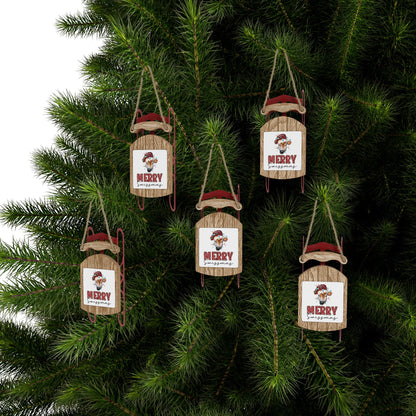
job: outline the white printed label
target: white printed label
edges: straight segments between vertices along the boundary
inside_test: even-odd
[[[115,287],[115,270],[83,268],[83,301],[85,305],[97,306],[102,307],[115,308],[115,298],[116,294]]]
[[[344,307],[344,283],[340,282],[330,282],[302,281],[302,300],[301,311],[302,321],[307,322],[325,322],[342,323],[343,321]]]
[[[238,228],[199,228],[199,266],[202,267],[227,268],[239,268],[239,232]]]
[[[133,150],[133,189],[167,189],[167,151],[160,149],[148,149],[144,150]]]
[[[263,169],[267,171],[298,171],[302,169],[302,131],[287,131],[285,132],[264,132],[263,137]]]

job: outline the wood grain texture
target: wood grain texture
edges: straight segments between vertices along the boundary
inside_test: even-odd
[[[142,130],[150,131],[154,131],[160,129],[164,130],[163,129],[167,126],[166,132],[171,132],[172,130],[172,126],[168,124],[164,124],[163,122],[153,121],[142,121],[144,122],[135,123],[133,127],[133,131],[134,133],[138,133]]]
[[[173,190],[173,146],[166,140],[159,136],[151,134],[139,137],[130,147],[130,191],[133,195],[149,198],[161,197],[172,194]],[[167,150],[167,189],[137,189],[133,187],[133,150],[156,150]]]
[[[344,260],[342,255],[340,253],[328,252],[323,252],[315,251],[317,252],[312,252],[306,253],[300,256],[299,261],[300,263],[304,263],[310,260],[315,260],[321,262],[327,262],[332,260],[337,261],[343,264],[346,264],[345,260]]]
[[[109,241],[93,241],[91,242],[87,242],[82,245],[80,250],[83,251],[87,251],[88,249],[92,249],[96,251],[100,251],[109,250],[113,251],[115,253],[119,253],[120,251],[120,247],[115,244],[111,245]]]
[[[80,265],[81,285],[81,309],[97,315],[107,315],[119,313],[121,309],[120,300],[120,265],[112,258],[103,254],[96,254],[86,258]],[[85,268],[108,270],[114,270],[115,274],[115,308],[88,305],[84,304],[83,291],[84,284],[83,275],[84,275],[83,270]]]
[[[238,274],[242,272],[242,247],[243,227],[241,222],[231,215],[221,212],[217,212],[206,216],[199,221],[198,222],[195,227],[196,238],[195,263],[197,272],[207,275],[216,276],[226,276]],[[210,228],[214,229],[229,228],[237,228],[239,233],[238,250],[238,268],[230,268],[203,267],[199,266],[199,228]]]
[[[297,325],[303,328],[318,331],[331,331],[343,329],[347,327],[347,307],[348,279],[338,270],[332,267],[324,265],[320,265],[311,268],[302,273],[299,277],[298,284],[298,320]],[[343,303],[343,322],[311,322],[302,320],[302,282],[309,281],[323,283],[340,282],[344,284]]]
[[[306,175],[306,127],[300,122],[295,119],[289,117],[281,116],[272,119],[265,123],[260,130],[260,175],[274,179],[290,179],[300,177]],[[265,170],[263,164],[264,155],[263,136],[265,132],[275,132],[300,131],[302,135],[302,156],[301,154],[302,162],[301,170],[289,170],[285,171],[273,170]]]
[[[212,207],[217,209],[221,209],[227,207],[231,207],[237,210],[241,209],[241,204],[233,200],[223,199],[218,199],[212,198],[214,199],[203,200],[197,207],[198,211],[207,207]]]

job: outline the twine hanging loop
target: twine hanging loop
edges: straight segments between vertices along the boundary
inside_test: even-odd
[[[109,242],[110,246],[109,250],[115,254],[116,254],[120,252],[120,247],[118,246],[113,243],[109,229],[109,226],[103,204],[102,197],[100,191],[98,191],[98,194],[101,208],[104,219],[105,224]],[[90,247],[85,243],[87,235],[88,230],[88,226],[91,212],[92,202],[90,202],[86,221],[86,225],[84,230],[84,234],[82,240],[80,248],[80,251],[87,251]]]
[[[231,178],[226,162],[222,147],[220,143],[212,143],[210,150],[208,162],[203,184],[201,190],[200,196],[197,204],[196,205],[196,210],[201,210],[202,206],[201,204],[204,193],[205,188],[207,181],[209,171],[212,158],[213,149],[216,144],[218,145],[222,158],[222,159],[229,183],[232,195],[236,205],[235,209],[239,212],[242,208],[242,204],[238,200],[234,190]]]
[[[337,232],[332,216],[330,208],[326,200],[325,202],[326,206],[331,225],[333,230],[336,242],[337,247],[339,251],[341,264],[346,264],[348,260],[346,256],[344,256],[342,248],[339,241]],[[316,213],[317,208],[318,198],[316,198],[315,202],[312,216],[307,236],[304,246],[302,254],[299,258],[299,262],[303,264],[306,261],[305,256],[308,245]]]
[[[162,119],[162,129],[166,132],[171,132],[171,127],[166,122],[162,109],[160,99],[157,90],[158,85],[154,78],[152,70],[150,66],[145,66],[141,74],[139,89],[137,98],[136,105],[131,124],[130,129],[130,133],[135,133],[134,125],[139,107],[141,94],[142,93],[144,73],[145,71],[148,72],[152,82],[159,110],[160,115]]]
[[[292,83],[296,98],[297,99],[299,108],[298,111],[301,115],[306,113],[306,107],[302,106],[300,98],[299,98],[294,77],[291,68],[290,61],[285,49],[281,49],[277,48],[275,52],[272,71],[271,70],[271,75],[269,81],[268,90],[267,88],[266,96],[261,112],[262,115],[267,115],[266,110],[266,105],[270,95],[271,88],[272,82],[276,68],[277,56],[280,50],[282,51],[286,61],[287,66]]]

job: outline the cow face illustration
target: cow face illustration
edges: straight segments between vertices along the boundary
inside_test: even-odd
[[[222,231],[220,230],[216,230],[211,234],[210,238],[213,242],[215,246],[216,250],[218,250],[222,249],[224,242],[225,242],[229,239],[225,236],[224,236]]]
[[[282,154],[286,152],[288,148],[288,147],[291,143],[291,140],[287,138],[286,134],[279,134],[276,138],[274,142],[276,144],[277,144],[280,154]]]
[[[101,290],[101,289],[106,281],[106,278],[101,275],[103,274],[99,271],[97,271],[93,274],[92,279],[93,281],[96,286],[97,290]]]
[[[328,299],[328,297],[332,295],[332,291],[327,289],[327,287],[325,284],[321,284],[317,286],[314,291],[314,294],[318,296],[319,301],[320,305],[322,305],[326,303]]]
[[[150,172],[153,170],[154,166],[158,161],[158,159],[154,157],[153,153],[151,152],[146,152],[142,160],[145,164],[145,166],[148,172]]]

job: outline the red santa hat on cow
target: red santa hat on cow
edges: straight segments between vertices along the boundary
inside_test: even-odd
[[[147,160],[145,159],[151,158],[155,157],[154,156],[152,152],[149,152],[145,153],[145,154],[142,160],[144,162]]]
[[[279,144],[277,143],[281,140],[287,140],[287,138],[286,134],[282,134],[284,133],[280,134],[276,137],[276,138],[274,142],[275,144]]]
[[[93,280],[94,280],[98,277],[102,277],[102,273],[99,271],[97,271],[93,274],[92,279]]]
[[[321,284],[317,286],[314,292],[314,294],[316,294],[320,292],[321,291],[325,291],[327,290],[327,286],[325,284]]]
[[[215,230],[217,231],[213,231],[213,233],[211,235],[210,239],[213,240],[214,240],[215,237],[219,236],[223,236],[223,232],[220,230]]]

